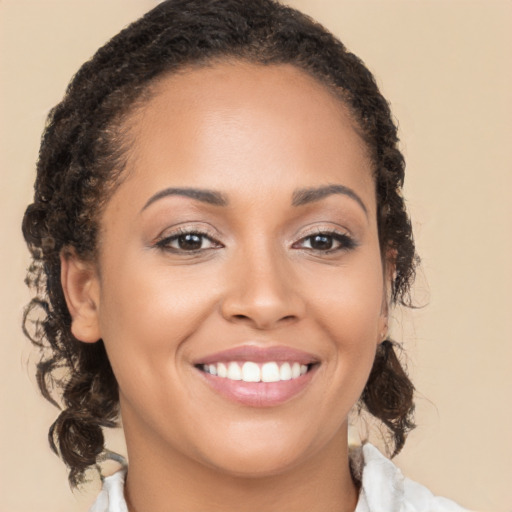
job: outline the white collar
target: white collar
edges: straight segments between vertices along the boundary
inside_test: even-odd
[[[351,469],[354,475],[361,483],[361,488],[357,506],[355,512],[443,512],[461,511],[465,510],[453,502],[444,498],[436,497],[425,487],[404,477],[399,469],[376,448],[367,442],[361,447],[351,449],[350,454]],[[102,491],[88,512],[129,512],[124,497],[124,484],[126,472],[125,468],[104,479]]]

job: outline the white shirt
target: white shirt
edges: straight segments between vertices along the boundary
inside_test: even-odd
[[[442,512],[461,511],[465,510],[454,502],[442,497],[436,497],[425,487],[404,477],[401,472],[390,460],[385,457],[371,444],[366,444],[351,453],[351,465],[354,476],[362,483],[358,502],[355,512]],[[104,479],[102,491],[88,512],[129,512],[124,498],[124,482],[126,470],[124,469]]]

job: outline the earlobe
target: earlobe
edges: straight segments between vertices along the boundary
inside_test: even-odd
[[[386,290],[386,282],[384,286],[382,301],[380,315],[378,324],[378,328],[377,345],[378,345],[385,341],[388,335],[389,323],[388,325],[389,311],[389,307],[388,294]]]
[[[79,340],[88,343],[94,343],[101,338],[99,323],[99,281],[96,270],[93,264],[79,258],[73,249],[63,249],[60,254],[61,268],[61,282],[67,306],[72,319],[71,326],[72,334]]]
[[[380,344],[387,339],[388,335],[388,318],[387,314],[383,313],[381,317],[379,333],[378,342],[377,344]]]
[[[381,311],[379,325],[378,345],[387,339],[389,326],[388,320],[389,318],[389,313],[393,284],[395,276],[397,250],[393,249],[388,249],[383,262],[383,293]]]
[[[390,295],[389,290],[390,285],[389,280],[385,278],[383,289],[382,301],[380,314],[379,325],[379,336],[378,343],[383,342],[386,338],[388,333],[389,325],[388,323],[389,315]]]
[[[384,274],[386,290],[387,290],[388,304],[391,299],[392,292],[394,288],[396,277],[397,260],[398,252],[396,249],[388,249],[386,256],[385,269],[385,276]]]

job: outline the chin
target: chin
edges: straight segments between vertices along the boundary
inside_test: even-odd
[[[325,439],[305,429],[288,430],[279,425],[275,424],[266,428],[261,426],[253,434],[240,424],[239,428],[244,435],[229,435],[225,438],[214,444],[217,449],[214,454],[210,450],[210,454],[202,460],[208,460],[207,465],[225,474],[241,478],[263,478],[278,475],[289,471],[314,458],[325,450],[336,449],[333,445],[343,438],[343,428],[339,429],[333,436]]]
[[[261,478],[270,477],[284,473],[299,465],[302,459],[297,452],[293,453],[289,453],[281,451],[277,453],[274,451],[263,449],[259,451],[245,449],[234,453],[226,453],[224,457],[217,461],[212,461],[212,465],[215,470],[230,476],[238,478]]]

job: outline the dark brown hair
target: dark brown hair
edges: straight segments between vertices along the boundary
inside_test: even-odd
[[[411,228],[401,193],[404,177],[404,160],[397,146],[397,132],[388,104],[380,93],[372,75],[357,56],[347,51],[343,44],[321,26],[300,12],[271,0],[167,0],[115,36],[81,67],[69,85],[63,100],[50,112],[42,140],[37,168],[34,201],[26,210],[23,222],[23,234],[33,256],[26,283],[35,289],[36,296],[26,309],[24,328],[26,334],[42,351],[37,370],[38,383],[43,395],[62,410],[48,433],[51,445],[70,468],[69,482],[75,486],[83,480],[85,470],[96,463],[104,448],[103,427],[116,426],[118,416],[118,387],[101,340],[94,344],[82,343],[71,334],[71,319],[64,297],[60,279],[60,252],[71,246],[82,258],[94,258],[98,235],[98,224],[103,206],[122,175],[127,153],[123,122],[127,115],[144,103],[145,94],[157,78],[192,65],[205,65],[219,59],[233,58],[263,65],[289,63],[308,73],[337,93],[355,120],[372,156],[378,209],[377,218],[382,254],[395,254],[395,271],[391,289],[392,302],[407,303],[416,260]],[[373,368],[360,402],[370,413],[381,420],[392,433],[395,454],[402,448],[407,433],[412,427],[413,387],[395,355],[392,342],[386,341],[378,348]]]

